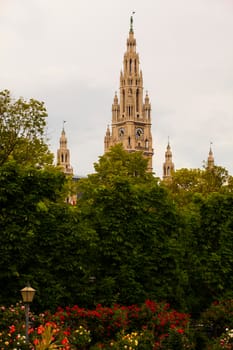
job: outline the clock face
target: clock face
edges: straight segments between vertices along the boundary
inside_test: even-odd
[[[125,130],[124,132],[124,128],[119,128],[119,132],[118,130],[119,134],[120,137],[124,136]]]
[[[136,137],[140,137],[143,133],[143,129],[141,128],[136,128]]]

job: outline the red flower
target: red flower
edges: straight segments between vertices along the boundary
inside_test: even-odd
[[[33,328],[29,328],[28,333],[29,334],[33,333],[34,331],[34,329]]]
[[[61,340],[62,345],[64,345],[68,344],[68,340],[65,336],[65,338],[63,338],[62,342]]]
[[[39,344],[39,340],[37,338],[33,340],[34,345],[38,345]]]
[[[37,330],[38,335],[39,334],[42,334],[44,332],[45,328],[44,329],[43,325],[40,325]]]
[[[68,330],[64,330],[63,333],[64,335],[69,336],[71,334],[70,330],[66,329]]]
[[[177,332],[181,334],[185,333],[184,332],[184,330],[180,328],[176,330],[178,331]]]
[[[15,326],[13,325],[9,327],[10,330],[9,331],[11,334],[15,332],[16,330]]]

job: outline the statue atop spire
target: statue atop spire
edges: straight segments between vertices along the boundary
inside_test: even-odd
[[[135,11],[133,11],[131,16],[130,19],[130,33],[133,33],[133,16],[135,13]]]

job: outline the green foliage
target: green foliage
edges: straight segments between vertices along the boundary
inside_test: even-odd
[[[232,297],[233,284],[232,275],[232,256],[233,242],[232,238],[233,226],[232,210],[233,200],[231,188],[231,178],[223,167],[213,167],[215,168],[202,170],[196,169],[183,169],[179,170],[174,173],[172,182],[164,184],[169,190],[180,211],[179,215],[181,219],[179,227],[180,227],[179,243],[181,268],[180,277],[182,281],[182,288],[185,294],[185,302],[190,312],[195,313],[197,318],[200,311],[207,307],[213,300]]]
[[[211,332],[212,337],[217,338],[226,333],[226,329],[233,329],[233,298],[228,300],[216,301],[212,303],[210,307],[207,309],[201,314],[200,321],[205,327],[204,329],[210,330]]]
[[[148,161],[143,157],[141,152],[137,152],[129,153],[124,150],[122,144],[117,144],[115,147],[111,147],[110,151],[99,157],[99,162],[94,164],[96,174],[91,176],[91,178],[95,177],[99,182],[107,183],[111,182],[111,179],[116,177],[123,178],[128,177],[133,178],[137,178],[137,183],[139,180],[144,181],[152,178],[152,174],[147,172]]]
[[[93,273],[96,277],[97,291],[97,300],[108,305],[114,302],[140,302],[147,297],[152,298],[156,296],[163,298],[174,296],[175,283],[171,284],[176,263],[172,252],[177,235],[177,225],[178,219],[175,208],[165,189],[158,185],[157,180],[146,172],[146,164],[141,154],[137,153],[137,159],[141,160],[135,163],[135,154],[126,153],[119,145],[101,158],[99,165],[94,166],[98,172],[79,182],[79,191],[82,195],[77,204],[81,212],[82,220],[88,221],[92,228],[97,234],[100,243],[97,247],[94,258]],[[134,171],[129,170],[134,167]]]
[[[8,90],[0,93],[0,112],[1,116],[0,133],[1,147],[0,184],[0,225],[1,229],[0,242],[0,283],[5,286],[0,295],[0,302],[8,304],[18,301],[19,291],[29,280],[37,291],[34,304],[35,309],[40,310],[48,308],[53,310],[59,305],[70,305],[78,302],[80,306],[92,307],[100,303],[109,306],[115,303],[141,304],[146,298],[170,301],[171,306],[194,313],[196,318],[214,299],[232,298],[233,282],[232,272],[233,224],[232,208],[233,204],[232,179],[224,168],[218,167],[202,170],[196,169],[190,170],[182,169],[174,173],[173,181],[165,184],[158,181],[152,174],[147,172],[147,161],[140,152],[131,153],[124,151],[122,145],[117,145],[99,159],[95,166],[96,172],[77,182],[78,203],[76,207],[65,204],[66,194],[76,192],[76,185],[55,168],[46,165],[50,160],[50,154],[44,140],[44,133],[46,113],[43,103],[33,100],[27,102],[22,99],[13,101]]]
[[[22,284],[27,282],[23,276],[27,268],[32,262],[33,258],[32,254],[38,230],[41,224],[40,219],[40,213],[48,211],[50,203],[54,201],[63,202],[60,192],[64,182],[64,175],[52,168],[40,169],[36,169],[32,166],[22,167],[15,161],[9,161],[0,166],[0,201],[1,205],[0,216],[1,235],[0,236],[0,253],[1,257],[0,266],[0,278],[1,282],[6,288],[1,291],[0,301],[8,305],[17,300],[18,291],[20,286],[19,281],[20,279]]]
[[[30,264],[26,268],[25,275],[32,276],[33,285],[37,290],[37,304],[45,308],[54,309],[57,305],[74,304],[78,301],[82,304],[88,305],[92,303],[93,287],[89,280],[91,275],[90,272],[89,263],[96,247],[96,240],[95,233],[79,221],[76,209],[66,204],[58,204],[50,204],[47,212],[40,212],[39,218],[40,223],[34,243],[33,250],[33,257]],[[37,263],[33,264],[34,258]]]
[[[226,193],[232,192],[232,177],[228,173],[228,171],[224,168],[219,166],[215,166],[210,169],[207,168],[202,170],[198,169],[180,169],[174,172],[171,182],[164,182],[163,185],[167,186],[170,190],[173,196],[178,204],[183,207],[188,204],[192,203],[195,194],[199,194],[206,195],[213,192]]]
[[[168,333],[165,337],[162,337],[160,345],[157,349],[166,350],[177,350],[194,349],[196,348],[193,342],[189,338],[187,333],[186,335],[183,329],[179,329],[171,328]]]
[[[34,164],[38,166],[42,166],[45,164],[51,164],[53,157],[45,141],[45,130],[47,113],[43,103],[33,99],[25,101],[22,97],[15,101],[12,98],[8,90],[0,91],[0,146],[1,144],[0,153],[0,165],[3,165],[8,159],[14,159],[22,165],[27,164]]]
[[[233,197],[231,193],[222,194],[220,193],[211,193],[205,197],[195,197],[193,205],[196,205],[196,223],[193,219],[193,215],[186,219],[190,221],[189,226],[193,225],[189,232],[183,245],[186,252],[186,258],[190,263],[186,267],[188,277],[189,275],[187,294],[190,298],[188,302],[191,311],[196,313],[200,310],[205,308],[213,301],[219,299],[232,297],[233,284],[232,275],[232,268],[233,258],[232,254],[233,240],[232,236],[233,228],[233,218],[232,213]]]
[[[70,344],[76,348],[85,348],[91,341],[91,339],[90,330],[88,330],[84,327],[81,325],[79,325],[79,327],[73,331],[69,337],[69,340]]]

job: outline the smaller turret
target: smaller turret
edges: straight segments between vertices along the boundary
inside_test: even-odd
[[[64,127],[65,121],[63,121],[63,126],[60,139],[60,147],[57,151],[57,165],[61,167],[63,171],[66,175],[73,175],[73,169],[70,164],[70,152],[68,148],[67,147],[67,139]]]
[[[165,161],[163,165],[163,179],[166,180],[171,180],[172,178],[172,173],[173,173],[175,169],[174,164],[172,161],[172,154],[170,144],[168,138],[167,150],[166,148],[165,157]]]
[[[144,117],[148,120],[150,120],[151,112],[151,106],[148,94],[148,91],[146,91],[146,93],[144,103],[143,110],[144,108]]]
[[[110,149],[108,148],[110,148],[111,136],[109,125],[108,124],[104,140],[105,153],[106,152]]]
[[[214,165],[214,158],[212,149],[211,144],[212,146],[212,142],[210,143],[210,147],[209,154],[207,160],[207,168],[208,170],[213,169]]]

